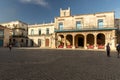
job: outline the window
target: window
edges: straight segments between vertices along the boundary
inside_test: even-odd
[[[23,38],[22,40],[21,38],[21,42],[24,42]]]
[[[34,31],[35,30],[31,29],[31,35],[34,35]]]
[[[103,28],[103,19],[98,19],[98,26],[99,28]]]
[[[15,36],[15,31],[14,29],[12,35]]]
[[[21,35],[24,36],[24,35],[23,31]]]
[[[59,23],[59,30],[63,30],[63,23]]]
[[[82,21],[76,21],[76,28],[79,29],[82,27],[81,22]]]
[[[0,37],[4,37],[4,30],[0,30]]]
[[[40,28],[38,33],[39,33],[40,36],[41,34],[41,30]]]
[[[30,40],[30,44],[32,48],[34,46],[34,42],[31,38]]]
[[[49,34],[49,28],[46,28],[46,34]]]
[[[16,42],[15,38],[14,40],[13,38],[13,42]]]
[[[66,12],[64,12],[64,16],[66,16]]]
[[[38,45],[40,48],[41,44],[41,39],[38,39]]]

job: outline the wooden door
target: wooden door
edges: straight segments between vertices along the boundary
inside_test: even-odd
[[[45,46],[48,47],[49,47],[49,39],[46,39],[45,42]]]

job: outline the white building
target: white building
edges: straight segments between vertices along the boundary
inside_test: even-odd
[[[13,44],[13,46],[26,46],[28,41],[27,40],[27,30],[28,24],[25,23],[20,21],[13,21],[9,22],[3,23],[0,24],[8,28],[12,29],[12,36],[10,38],[10,42],[14,43]]]
[[[44,47],[45,49],[45,47],[54,48],[55,46],[55,40],[54,27],[54,23],[47,23],[45,24],[41,24],[29,25],[28,28],[28,35],[29,41],[28,42],[28,46],[33,47],[33,46],[36,47],[42,47],[40,48]]]

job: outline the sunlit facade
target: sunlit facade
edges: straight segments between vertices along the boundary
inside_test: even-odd
[[[11,29],[12,30],[12,34],[10,38],[10,42],[14,45],[12,46],[18,47],[22,47],[27,46],[27,34],[28,30],[27,32],[28,28],[27,30],[28,24],[25,23],[21,21],[13,21],[9,22],[3,23],[0,24],[6,27]]]
[[[54,23],[48,23],[44,24],[40,24],[30,25],[28,27],[28,45],[29,47],[33,47],[48,48],[55,48],[55,38],[54,27]]]
[[[71,11],[69,7],[68,9],[62,10],[64,9],[60,9],[60,16],[54,18],[54,22],[52,23],[37,24],[29,25],[20,21],[14,21],[7,23],[3,23],[2,25],[12,29],[12,37],[11,35],[10,40],[16,47],[16,45],[32,47],[49,48],[60,48],[65,49],[69,48],[74,49],[103,49],[107,48],[105,47],[107,43],[110,43],[110,47],[114,50],[116,46],[117,43],[120,43],[120,19],[115,19],[115,15],[114,11],[108,12],[101,12],[97,13],[87,14],[71,15]]]
[[[115,49],[116,43],[116,32],[117,28],[116,28],[114,23],[115,17],[114,12],[105,12],[90,14],[71,15],[71,12],[69,7],[67,10],[64,10],[60,9],[60,16],[55,18],[55,25],[56,41],[56,47],[59,48],[73,48],[73,49],[77,48],[86,49],[105,49],[105,47],[107,43],[110,43],[111,49]]]
[[[11,34],[12,30],[3,26],[0,25],[0,47],[7,47],[9,43],[9,41]]]

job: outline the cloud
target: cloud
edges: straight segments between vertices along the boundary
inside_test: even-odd
[[[23,3],[36,4],[44,7],[48,7],[49,5],[47,4],[49,3],[44,0],[21,0],[19,1]]]

